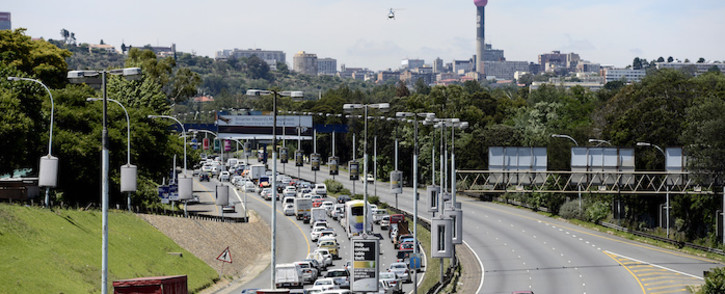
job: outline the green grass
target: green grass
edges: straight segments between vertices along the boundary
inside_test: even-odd
[[[0,288],[0,292],[9,293],[96,293],[101,291],[102,215],[100,211],[82,211],[58,209],[51,210],[34,207],[0,204]],[[127,212],[111,211],[109,215],[109,264],[108,289],[113,292],[112,281],[147,276],[178,275],[188,275],[188,290],[197,291],[211,284],[218,276],[214,270],[141,219]],[[183,256],[169,255],[168,252],[181,252]]]

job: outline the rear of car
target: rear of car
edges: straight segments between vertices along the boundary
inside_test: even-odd
[[[302,273],[302,269],[295,264],[278,264],[275,269],[275,286],[278,288],[284,288],[301,287],[303,286]]]
[[[325,184],[316,184],[313,189],[313,193],[324,196],[328,195],[327,194],[327,188]]]
[[[339,287],[348,289],[350,288],[349,279],[349,272],[345,269],[330,269],[325,275],[326,278],[332,278]]]

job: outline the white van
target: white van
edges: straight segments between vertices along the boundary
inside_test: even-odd
[[[302,268],[300,266],[293,263],[288,264],[277,264],[275,271],[275,286],[278,288],[301,287],[303,286],[302,276],[303,276]]]
[[[312,191],[315,194],[326,196],[327,194],[327,188],[325,184],[324,183],[322,184],[315,184],[315,185]]]

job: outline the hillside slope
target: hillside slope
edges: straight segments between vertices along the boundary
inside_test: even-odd
[[[0,204],[0,280],[0,293],[100,293],[101,267],[101,213],[97,211],[82,211],[58,209],[51,210],[34,207]],[[146,276],[171,275],[187,275],[189,290],[196,291],[211,284],[218,276],[216,271],[137,216],[126,212],[111,211],[109,215],[109,285],[115,280]],[[181,256],[168,252],[182,252]]]

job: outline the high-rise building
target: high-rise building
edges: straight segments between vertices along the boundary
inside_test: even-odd
[[[294,55],[293,60],[293,70],[298,73],[310,75],[318,75],[318,63],[316,54],[308,53],[304,51],[300,51]]]
[[[332,58],[321,58],[317,60],[318,64],[318,74],[323,75],[335,75],[337,72],[337,60]]]
[[[479,74],[483,74],[483,68],[482,64],[485,59],[484,57],[485,43],[485,30],[484,26],[485,22],[485,8],[488,0],[474,0],[474,3],[477,8],[477,20],[476,43],[476,65],[474,65]]]
[[[443,64],[443,60],[437,57],[434,61],[433,64],[433,72],[435,73],[439,73],[444,71]]]
[[[575,53],[562,53],[559,51],[553,51],[550,53],[540,54],[538,57],[539,64],[542,70],[548,72],[556,72],[560,71],[568,72],[574,70],[581,59],[579,55]]]
[[[422,67],[425,63],[423,59],[403,59],[401,62],[401,68],[411,70],[420,67]]]
[[[10,30],[12,29],[11,20],[11,13],[9,12],[0,12],[0,30]]]

